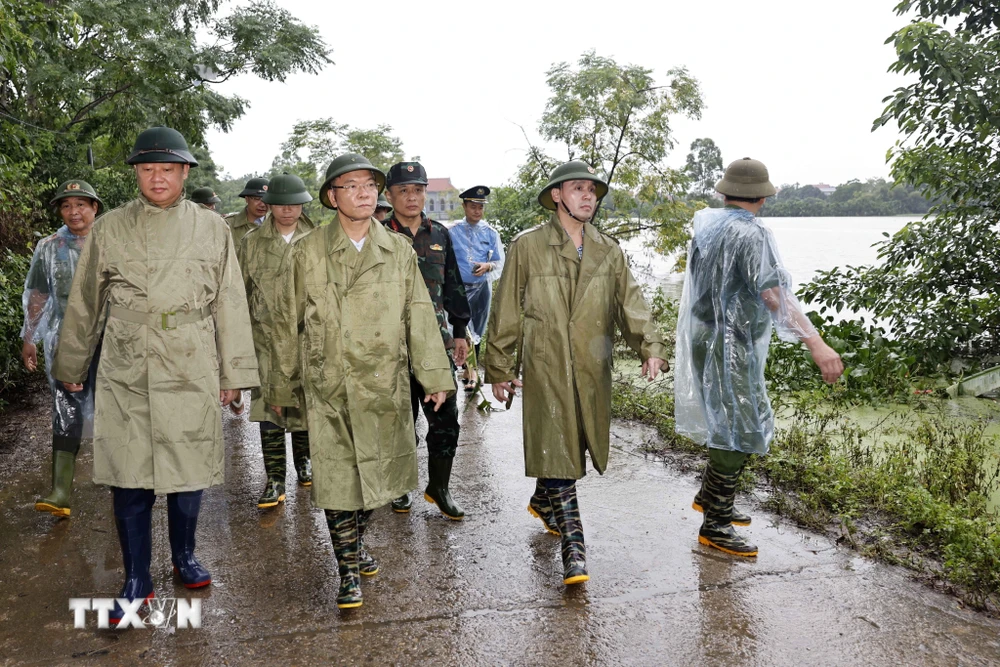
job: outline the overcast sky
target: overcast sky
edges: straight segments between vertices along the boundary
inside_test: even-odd
[[[700,121],[677,120],[674,127],[677,145],[668,162],[681,166],[694,139],[709,136],[720,146],[725,163],[748,155],[765,161],[775,183],[841,183],[851,178],[887,177],[886,152],[898,138],[892,129],[871,132],[872,121],[883,109],[882,101],[902,80],[886,72],[895,55],[885,39],[905,22],[891,11],[898,0],[845,0],[821,3],[786,0],[744,0],[576,2],[407,2],[355,3],[276,0],[302,21],[318,26],[336,61],[317,76],[295,75],[283,83],[267,83],[249,75],[221,84],[220,92],[247,97],[251,107],[230,133],[209,132],[209,146],[217,163],[231,176],[266,171],[295,121],[327,117],[364,129],[387,123],[402,140],[407,156],[419,155],[431,177],[450,177],[459,189],[478,184],[494,186],[508,181],[525,157],[525,142],[518,125],[523,125],[537,142],[536,127],[549,95],[544,74],[553,63],[575,60],[589,48],[620,63],[649,67],[661,83],[670,67],[685,66],[700,82],[707,107]]]

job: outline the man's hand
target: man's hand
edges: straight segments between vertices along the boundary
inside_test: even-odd
[[[233,399],[239,394],[240,390],[238,389],[224,389],[219,391],[220,401],[223,407],[229,406]]]
[[[25,341],[22,348],[22,359],[26,369],[30,372],[34,372],[37,368],[37,348],[35,344],[29,341]]]
[[[515,388],[523,387],[523,384],[520,380],[515,379],[509,382],[497,383],[492,384],[492,392],[495,399],[500,402],[505,403],[509,398],[513,398],[516,394]]]
[[[492,269],[492,264],[488,262],[481,263],[477,262],[473,264],[473,275],[477,277],[481,277],[487,273]]]
[[[425,396],[424,403],[427,403],[433,401],[434,405],[434,411],[437,412],[447,399],[447,392],[442,392],[444,391]]]
[[[72,393],[79,392],[83,390],[83,384],[77,384],[73,383],[63,382],[63,385],[66,390]]]
[[[283,408],[280,406],[271,405],[270,407],[273,412],[278,416],[281,417],[282,415]]]
[[[820,369],[822,374],[823,380],[829,384],[833,384],[842,375],[844,368],[842,361],[838,353],[825,343],[819,335],[803,340],[810,351],[814,361]]]
[[[653,357],[651,357],[642,363],[642,377],[647,377],[649,382],[654,381],[660,372],[665,372],[669,370],[669,365],[665,360]]]
[[[453,352],[454,362],[457,366],[461,366],[465,364],[468,354],[468,341],[464,338],[456,338],[454,350]]]

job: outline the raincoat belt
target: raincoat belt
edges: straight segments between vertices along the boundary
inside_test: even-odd
[[[207,305],[197,310],[178,313],[174,312],[154,313],[149,313],[130,310],[112,304],[109,308],[109,315],[115,318],[152,327],[158,327],[164,330],[174,329],[181,325],[193,323],[209,318],[211,314],[211,307]]]

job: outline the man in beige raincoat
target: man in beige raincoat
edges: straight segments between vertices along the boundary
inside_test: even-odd
[[[492,384],[494,396],[501,402],[513,398],[515,387],[522,387],[517,368],[523,363],[523,433],[526,476],[539,478],[527,510],[542,520],[548,532],[561,535],[565,585],[588,581],[582,526],[574,481],[586,475],[586,452],[600,474],[607,466],[610,432],[612,349],[616,324],[630,347],[643,358],[642,372],[652,380],[665,365],[663,342],[618,244],[589,223],[609,188],[590,166],[576,160],[557,167],[537,199],[544,208],[554,211],[551,221],[522,233],[512,241],[494,299],[487,330],[486,382]]]
[[[190,168],[197,164],[179,131],[157,126],[140,133],[127,163],[135,166],[141,196],[102,217],[95,225],[81,254],[68,302],[52,373],[71,391],[81,390],[108,311],[97,381],[95,413],[94,481],[113,487],[115,515],[127,579],[118,597],[133,601],[153,597],[151,575],[151,513],[156,494],[167,494],[169,534],[173,565],[184,586],[194,588],[211,584],[211,574],[194,558],[195,532],[203,489],[223,482],[224,458],[220,410],[241,389],[259,385],[245,294],[229,228],[217,214],[183,198],[183,185]],[[125,613],[116,603],[110,622],[117,623]]]
[[[295,389],[304,389],[313,471],[313,502],[325,510],[340,577],[338,608],[361,607],[360,574],[375,574],[377,567],[360,544],[370,512],[417,486],[416,446],[410,401],[410,368],[426,395],[438,410],[456,386],[433,307],[412,247],[404,236],[390,232],[372,217],[378,196],[385,186],[385,175],[361,155],[348,153],[332,161],[319,194],[322,205],[338,210],[335,220],[293,242],[285,259],[292,265],[282,271],[286,284],[276,310],[271,371],[261,387],[266,401],[276,407],[301,407]]]
[[[247,233],[237,245],[237,253],[249,305],[260,376],[266,379],[270,371],[270,348],[274,325],[271,317],[279,284],[282,259],[289,244],[316,227],[302,211],[302,205],[313,200],[302,180],[288,173],[273,177],[263,198],[271,209],[260,228]],[[299,483],[306,487],[312,484],[307,425],[304,411],[290,407],[279,416],[261,399],[260,390],[253,389],[250,420],[260,423],[262,453],[267,482],[257,504],[261,508],[272,508],[285,501],[286,461],[285,432],[291,433],[293,458]],[[303,410],[305,405],[300,388],[296,392],[296,399]]]

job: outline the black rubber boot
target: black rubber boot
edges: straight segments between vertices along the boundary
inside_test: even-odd
[[[547,532],[556,536],[560,535],[548,497],[545,487],[540,480],[536,480],[536,485],[535,490],[529,501],[528,508],[528,512],[533,516],[541,520]]]
[[[435,504],[446,518],[457,521],[462,520],[466,514],[453,500],[449,490],[449,486],[454,457],[428,457],[428,467],[429,481],[425,491],[424,497],[427,502]]]
[[[148,600],[154,597],[153,585],[150,572],[151,554],[151,513],[155,498],[153,490],[112,487],[117,531],[121,547],[125,574],[125,581],[117,597],[133,601],[140,598]],[[125,614],[116,601],[114,608],[109,614],[110,625],[117,625]]]
[[[402,496],[392,501],[391,506],[392,511],[398,513],[409,513],[411,509],[412,503],[411,497],[409,493],[407,493]]]
[[[363,541],[368,522],[374,510],[358,510],[358,523],[359,545],[358,553],[359,571],[361,575],[370,577],[378,574],[379,570],[379,564],[367,550]]]
[[[52,453],[52,489],[49,495],[38,500],[35,504],[36,511],[48,512],[57,517],[69,517],[71,513],[70,502],[72,491],[72,484],[75,473],[75,463],[76,455],[70,452],[54,449]]]
[[[748,514],[741,512],[733,506],[732,512],[731,523],[738,526],[750,526],[752,519]],[[702,500],[702,496],[705,485],[705,481],[707,477],[707,467],[706,472],[703,476],[702,481],[702,485],[695,497],[691,508],[699,512],[704,512],[704,505]],[[744,463],[740,468],[740,473],[746,464]]]
[[[699,542],[732,555],[744,557],[755,557],[758,553],[757,547],[747,542],[735,532],[732,526],[733,505],[741,469],[732,474],[726,474],[719,471],[710,463],[706,471],[702,489],[702,497],[704,512],[703,523],[699,532]]]
[[[328,527],[338,565],[340,580],[339,592],[336,601],[339,609],[359,608],[363,603],[362,592],[360,586],[360,576],[358,556],[359,546],[357,511],[347,511],[325,510]]]
[[[174,570],[179,576],[185,588],[191,589],[200,588],[211,584],[211,575],[198,561],[194,556],[196,527],[199,514],[202,491],[172,493],[167,495],[168,517],[168,530]]]
[[[569,585],[581,583],[589,580],[586,565],[586,555],[582,523],[576,494],[575,483],[557,487],[547,487],[547,494],[562,541],[561,548],[564,571],[564,584]]]

